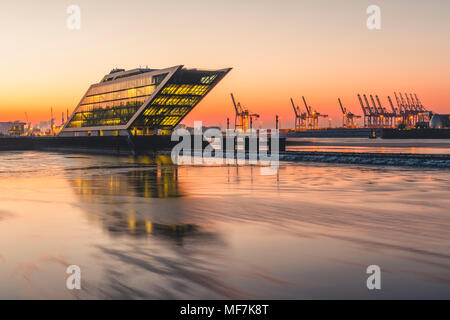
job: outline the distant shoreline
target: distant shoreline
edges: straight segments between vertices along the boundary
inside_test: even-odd
[[[280,161],[311,162],[346,164],[371,165],[399,166],[431,168],[450,168],[450,154],[421,154],[399,153],[366,153],[344,152],[320,152],[298,151],[287,151],[287,152],[280,154]]]

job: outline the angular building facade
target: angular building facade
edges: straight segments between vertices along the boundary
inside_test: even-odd
[[[105,136],[130,135],[168,135],[182,120],[211,90],[231,69],[211,70],[185,69],[182,65],[164,69],[135,69],[126,71],[122,69],[114,69],[98,83],[90,86],[73,113],[61,131],[59,136]]]

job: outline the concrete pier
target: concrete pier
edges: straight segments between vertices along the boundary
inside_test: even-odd
[[[162,151],[169,151],[180,142],[171,140],[171,135],[154,135],[152,136],[96,136],[74,137],[0,137],[0,151],[22,151],[26,150],[45,151],[84,153],[122,155],[147,154]],[[285,151],[285,139],[280,137],[280,151]],[[249,151],[249,140],[246,136],[245,145],[245,150]],[[194,151],[195,144],[194,142],[195,136],[191,136],[191,147]],[[202,151],[209,143],[203,140],[201,145]],[[225,151],[226,143],[224,138],[223,146]],[[237,142],[234,138],[235,150],[237,146]],[[270,138],[267,145],[270,151]]]

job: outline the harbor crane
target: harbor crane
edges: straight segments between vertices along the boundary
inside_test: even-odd
[[[416,94],[411,94],[405,93],[405,100],[402,93],[397,94],[395,91],[394,93],[398,109],[397,119],[400,123],[401,120],[401,125],[405,127],[413,127],[419,123],[429,121],[430,112],[426,110],[418,98]]]
[[[295,106],[294,102],[292,98],[290,98],[291,103],[294,110],[295,116],[295,129],[298,130],[306,127],[307,114],[304,112],[302,113],[299,106]]]
[[[426,122],[428,117],[428,121],[430,119],[430,115],[431,115],[429,111],[425,109],[425,108],[419,99],[418,100],[417,94],[414,94],[414,99],[413,97],[411,93],[411,98],[415,100],[415,102],[419,112],[418,115],[418,120],[424,122]]]
[[[397,127],[410,128],[416,126],[421,126],[426,125],[421,122],[427,122],[426,118],[430,118],[430,112],[425,109],[416,94],[406,93],[405,94],[394,92],[396,106],[390,96],[387,96],[390,108],[389,110],[383,105],[378,95],[362,95],[358,94],[359,101],[364,114],[364,127],[369,128],[382,127]]]
[[[399,112],[399,115],[403,117],[406,112],[406,110],[404,106],[397,95],[397,94],[395,91],[394,94],[396,101]]]
[[[319,118],[322,117],[326,118],[329,115],[323,115],[316,111],[317,110],[312,111],[312,107],[308,105],[304,96],[302,96],[303,101],[308,114],[307,121],[307,126],[311,128],[312,129],[318,129],[319,127]]]
[[[356,128],[355,118],[361,118],[361,116],[356,115],[351,112],[348,111],[346,107],[343,106],[341,101],[339,97],[338,100],[341,110],[343,114],[343,127],[346,128]]]
[[[364,128],[371,127],[372,123],[372,118],[371,113],[372,115],[371,109],[364,105],[364,104],[360,94],[357,94],[358,97],[364,117]]]
[[[368,99],[366,95],[367,94],[363,94],[364,99],[366,106],[366,108],[369,112],[368,127],[377,127],[378,125],[378,117],[379,115],[377,109],[370,106]]]
[[[397,116],[401,113],[398,110],[394,105],[390,96],[387,96],[390,106],[392,111],[395,116]]]
[[[410,98],[409,98],[407,93],[405,93],[405,96],[407,104],[409,108],[412,112],[414,112],[418,111],[414,103],[412,102],[414,101],[410,101]]]
[[[395,114],[390,112],[383,106],[382,105],[378,96],[379,95],[375,95],[375,99],[376,99],[378,105],[378,109],[379,109],[381,113],[380,118],[380,122],[382,126],[392,127],[393,119],[395,116]]]
[[[415,99],[417,103],[420,107],[421,111],[426,112],[427,112],[424,107],[420,100],[418,99],[417,94],[414,94],[415,98]]]
[[[384,119],[383,111],[380,107],[380,110],[376,105],[372,94],[369,95],[369,96],[371,100],[373,109],[375,111],[376,117],[376,122],[377,126],[383,126],[382,123]]]
[[[403,118],[400,109],[400,107],[397,100],[397,107],[395,107],[390,96],[387,96],[392,112],[393,116],[393,120],[395,117],[395,121],[392,121],[392,125],[393,124],[395,123],[397,127],[403,123]]]
[[[239,130],[243,132],[247,132],[249,128],[252,129],[253,125],[253,118],[259,118],[260,114],[252,113],[247,109],[241,106],[240,102],[236,102],[234,98],[233,93],[231,93],[231,96],[232,100],[235,110],[235,130]]]
[[[402,93],[399,93],[400,98],[404,111],[405,111],[406,121],[411,127],[412,125],[412,124],[414,117],[414,111],[409,104],[410,103],[406,103],[403,97]]]

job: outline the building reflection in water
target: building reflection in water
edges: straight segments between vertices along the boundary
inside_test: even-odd
[[[200,230],[199,226],[184,220],[182,206],[179,200],[184,197],[184,193],[178,182],[178,167],[172,163],[170,156],[160,155],[153,157],[147,156],[143,157],[129,158],[127,162],[120,166],[105,166],[100,168],[96,167],[93,174],[88,167],[70,173],[70,181],[75,192],[79,197],[80,201],[79,206],[89,213],[88,220],[100,220],[106,229],[113,235],[145,236],[150,234],[175,239],[180,245],[184,237],[188,236],[203,237],[211,237],[211,234]]]
[[[96,268],[101,268],[100,277],[84,280],[90,290],[81,293],[83,298],[137,299],[142,298],[185,298],[194,296],[215,297],[239,297],[241,292],[230,285],[223,277],[229,267],[211,259],[226,247],[226,243],[218,233],[209,231],[207,226],[195,224],[200,220],[186,214],[184,209],[188,208],[187,197],[178,180],[178,167],[171,163],[170,156],[157,156],[120,159],[118,165],[104,164],[100,161],[90,168],[89,162],[82,162],[81,168],[67,172],[67,177],[79,199],[79,205],[86,214],[89,223],[100,225],[108,232],[108,240],[95,245]],[[94,157],[86,161],[95,161]]]

